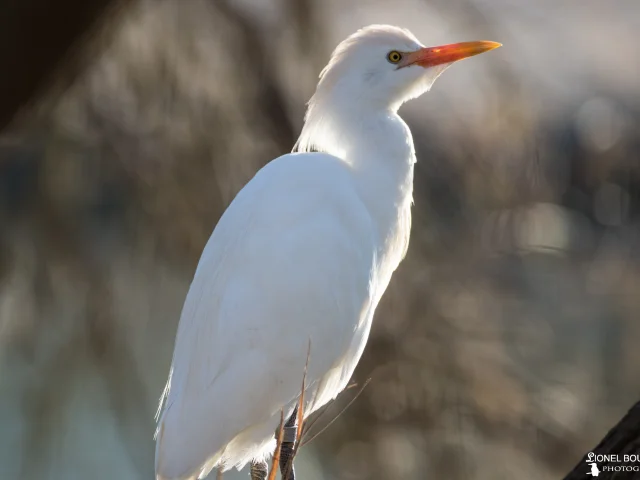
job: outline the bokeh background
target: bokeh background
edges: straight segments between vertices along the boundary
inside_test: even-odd
[[[133,0],[111,22],[109,32],[98,39],[87,67],[68,89],[42,98],[24,122],[0,136],[0,478],[24,480],[153,479],[154,413],[168,372],[177,320],[202,247],[227,204],[263,164],[292,149],[319,72],[336,44],[359,27],[372,23],[390,23],[408,28],[427,45],[482,39],[503,42],[503,49],[455,65],[438,80],[431,92],[400,110],[413,132],[418,157],[412,244],[377,313],[371,339],[353,380],[371,382],[338,420],[303,451],[297,465],[302,480],[413,479],[560,479],[640,396],[640,256],[638,246],[640,230],[640,3],[636,0],[321,0]],[[325,424],[358,390],[345,392],[320,422]],[[225,479],[248,478],[245,472],[225,474]]]

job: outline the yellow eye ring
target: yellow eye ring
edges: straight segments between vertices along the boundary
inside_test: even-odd
[[[396,51],[392,51],[387,55],[387,59],[390,63],[397,64],[402,59],[402,55],[400,52]]]

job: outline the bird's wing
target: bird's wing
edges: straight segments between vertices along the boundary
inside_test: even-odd
[[[347,165],[325,153],[287,154],[266,165],[238,195],[221,218],[204,250],[184,306],[177,333],[169,388],[164,411],[159,423],[155,466],[185,473],[198,467],[246,427],[266,421],[299,395],[309,342],[311,346],[307,384],[317,383],[323,375],[340,364],[371,306],[375,239],[372,222],[354,187]]]

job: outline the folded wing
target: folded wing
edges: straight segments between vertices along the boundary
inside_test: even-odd
[[[252,426],[279,416],[279,411],[298,397],[310,339],[312,345],[307,377],[309,391],[326,384],[326,373],[342,363],[370,310],[372,299],[371,276],[374,269],[376,240],[371,220],[352,183],[349,166],[325,153],[288,154],[270,163],[241,191],[220,220],[203,253],[183,309],[176,340],[169,388],[164,409],[159,421],[156,455],[156,471],[167,478],[185,478],[222,453],[222,449],[239,434]],[[329,399],[325,391],[323,403]]]

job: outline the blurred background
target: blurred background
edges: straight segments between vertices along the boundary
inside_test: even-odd
[[[302,452],[297,464],[301,480],[414,479],[560,479],[640,397],[640,249],[640,60],[640,3],[636,0],[394,0],[133,0],[111,18],[107,32],[94,39],[86,66],[73,82],[42,97],[27,116],[0,137],[0,478],[23,480],[153,479],[154,415],[168,372],[179,313],[200,253],[219,216],[240,189],[265,162],[291,150],[319,72],[338,42],[367,23],[389,23],[408,28],[426,45],[485,39],[503,42],[501,50],[457,64],[440,77],[431,92],[400,110],[413,132],[418,157],[411,247],[379,307],[370,341],[353,380],[372,382],[338,420]],[[320,423],[336,415],[358,389],[344,392]],[[225,474],[225,479],[249,478],[245,472]]]

